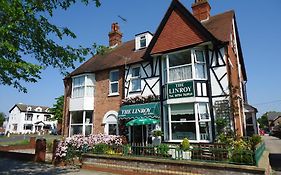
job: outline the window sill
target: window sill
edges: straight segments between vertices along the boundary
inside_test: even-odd
[[[119,96],[119,93],[111,93],[113,94],[109,94],[108,97],[109,97]]]
[[[132,90],[128,92],[131,93],[138,93],[142,91],[140,90],[133,90],[135,91]]]

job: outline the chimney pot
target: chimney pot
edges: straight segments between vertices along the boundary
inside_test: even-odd
[[[207,20],[210,16],[210,12],[211,8],[209,3],[208,0],[195,0],[195,1],[192,5],[192,9],[194,17],[198,20],[200,21]]]
[[[120,28],[118,24],[119,23],[112,23],[111,28],[111,30],[108,35],[109,37],[109,46],[112,47],[118,45],[122,43],[122,33],[120,32]]]

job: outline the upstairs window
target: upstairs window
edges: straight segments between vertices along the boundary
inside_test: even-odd
[[[205,79],[206,77],[206,67],[205,56],[205,52],[201,50],[195,50],[195,67],[196,71],[195,69],[196,77],[198,79]]]
[[[141,78],[140,71],[140,67],[134,67],[136,68],[132,68],[132,74],[131,81],[132,85],[131,87],[131,91],[137,91],[141,90]]]
[[[142,48],[146,47],[146,37],[145,36],[141,36],[140,39],[140,48]]]
[[[26,114],[25,117],[25,121],[32,121],[33,115],[34,114]]]
[[[119,81],[119,71],[117,70],[112,71],[110,72],[110,76],[109,79],[110,77],[109,90],[109,95],[118,95],[118,90],[119,84],[118,79]]]
[[[76,77],[73,78],[73,90],[72,97],[74,98],[85,97],[85,96],[89,97],[93,97],[94,95],[94,75],[88,74],[90,75],[87,75]]]
[[[51,121],[51,115],[44,115],[44,121]]]

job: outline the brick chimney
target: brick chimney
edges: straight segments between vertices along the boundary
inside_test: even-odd
[[[210,16],[210,12],[211,8],[209,3],[208,0],[195,0],[195,1],[192,5],[192,9],[194,17],[198,20],[201,21],[203,20],[207,20]]]
[[[122,42],[122,34],[119,29],[121,28],[119,27],[118,23],[112,23],[111,28],[111,33],[110,31],[108,35],[109,37],[109,45],[110,47],[121,44]]]

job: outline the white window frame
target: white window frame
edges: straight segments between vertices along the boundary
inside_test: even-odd
[[[74,98],[81,98],[88,97],[87,92],[87,87],[93,87],[93,91],[95,91],[95,78],[94,74],[82,74],[84,75],[80,75],[72,77],[72,93],[71,97]],[[84,89],[83,94],[82,96],[74,96],[74,89],[76,88],[80,88],[82,87]],[[84,80],[84,84],[76,86],[74,84],[74,79],[79,78],[81,78],[81,76]],[[88,77],[92,77],[93,79],[93,84],[89,84],[88,81]],[[93,92],[93,96],[90,97],[94,97],[95,92]]]
[[[194,72],[195,74],[193,79],[206,80],[207,78],[207,74],[206,70],[207,72],[206,65],[207,67],[206,61],[206,57],[205,53],[206,54],[204,50],[199,48],[195,48],[193,51],[194,63]],[[199,73],[196,70],[196,65],[204,65],[204,78],[199,78],[195,76]],[[197,60],[196,50],[197,51],[203,52],[203,61],[201,61]]]
[[[137,67],[132,67],[131,72],[131,85],[130,92],[136,92],[141,91],[141,67],[139,66],[135,66]],[[139,89],[137,89],[133,90],[133,80],[138,80],[138,78],[140,82],[140,86]],[[139,70],[139,75],[137,76],[133,76],[133,70],[138,68]]]
[[[147,44],[147,40],[145,35],[142,36],[141,35],[139,40],[140,48],[145,48]],[[144,41],[145,45],[143,47],[142,45],[142,41]]]
[[[112,96],[119,95],[119,70],[117,69],[115,70],[113,70],[109,72],[109,96]],[[116,81],[111,81],[111,74],[114,72],[118,72],[118,80]],[[117,82],[117,92],[112,92],[111,86],[112,84],[116,84]]]
[[[33,114],[31,113],[26,113],[25,116],[25,121],[31,121],[33,120]],[[28,119],[29,117],[27,116],[32,116],[30,117],[31,119],[30,120]]]
[[[73,125],[72,120],[72,113],[71,111],[70,114],[69,134],[67,135],[72,136],[71,134],[71,130],[72,126],[81,126],[82,124],[82,133],[80,133],[84,136],[85,136],[86,130],[86,126],[91,126],[92,130],[91,128],[91,135],[93,132],[93,126],[94,118],[93,120],[94,111],[92,111],[92,123],[86,123],[86,112],[88,111],[84,110],[82,112],[83,117],[82,115],[82,123],[74,123]],[[78,111],[74,111],[72,112],[77,112]]]

